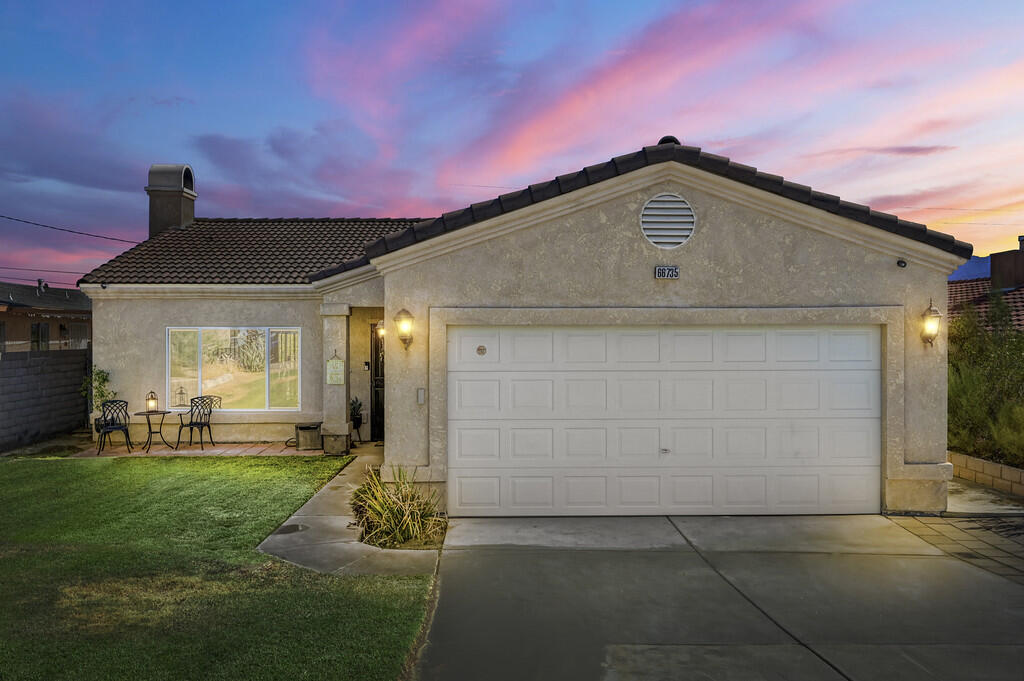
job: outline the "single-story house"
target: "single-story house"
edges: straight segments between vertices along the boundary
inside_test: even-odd
[[[89,350],[91,334],[91,300],[78,289],[49,287],[42,279],[35,285],[20,284],[0,281],[0,354],[18,352],[34,352],[64,350]]]
[[[384,439],[385,475],[394,465],[414,470],[417,480],[441,490],[452,516],[942,512],[952,468],[946,461],[946,334],[947,276],[971,256],[972,246],[926,228],[665,138],[659,144],[430,219],[194,219],[195,184],[190,166],[152,166],[149,180],[150,238],[82,278],[81,287],[94,301],[94,358],[123,396],[139,405],[151,389],[172,407],[201,392],[223,396],[214,431],[225,440],[284,438],[297,422],[322,421],[328,451],[343,449],[352,431],[347,404],[354,395],[369,409],[362,436]]]
[[[951,317],[956,318],[969,307],[974,309],[983,322],[987,317],[993,293],[998,293],[1007,305],[1014,328],[1024,331],[1024,236],[1019,236],[1019,249],[990,254],[989,258],[990,276],[948,281],[948,301]]]

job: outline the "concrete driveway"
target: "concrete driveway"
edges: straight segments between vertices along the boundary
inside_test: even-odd
[[[705,517],[486,519],[453,520],[440,564],[439,599],[425,647],[419,655],[416,673],[422,680],[656,680],[683,679],[737,681],[774,679],[826,681],[832,679],[989,681],[1024,679],[1024,586],[947,555],[892,521],[880,516],[833,516],[825,517]]]

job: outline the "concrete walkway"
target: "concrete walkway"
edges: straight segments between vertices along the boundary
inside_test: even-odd
[[[360,530],[354,524],[350,506],[351,490],[363,481],[367,467],[381,465],[383,458],[383,448],[367,444],[353,448],[356,459],[352,462],[258,546],[260,551],[283,559],[291,563],[320,572],[347,575],[383,574],[390,575],[410,575],[433,574],[439,554],[436,550],[385,550],[359,542]]]
[[[455,519],[449,529],[439,569],[439,601],[416,671],[419,680],[502,679],[614,680],[697,679],[879,680],[1019,681],[1024,660],[1024,586],[951,556],[888,518],[877,516],[832,516],[824,517],[714,517]]]

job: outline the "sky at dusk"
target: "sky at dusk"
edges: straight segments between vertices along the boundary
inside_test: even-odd
[[[60,3],[0,0],[0,214],[137,241],[147,237],[146,173],[151,162],[190,163],[196,173],[197,215],[212,217],[347,216],[429,217],[655,143],[664,134],[798,182],[920,222],[974,244],[976,255],[1013,248],[1024,231],[1024,2],[965,1],[623,2],[379,2],[113,3],[96,0]],[[131,245],[65,234],[0,219],[0,280],[37,277],[28,267],[85,272]],[[54,284],[77,281],[76,274],[39,273]]]

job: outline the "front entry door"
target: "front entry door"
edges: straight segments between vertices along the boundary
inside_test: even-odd
[[[370,439],[374,441],[382,441],[384,437],[384,379],[385,371],[384,340],[377,332],[376,325],[371,325],[371,395],[370,416],[371,430]]]

